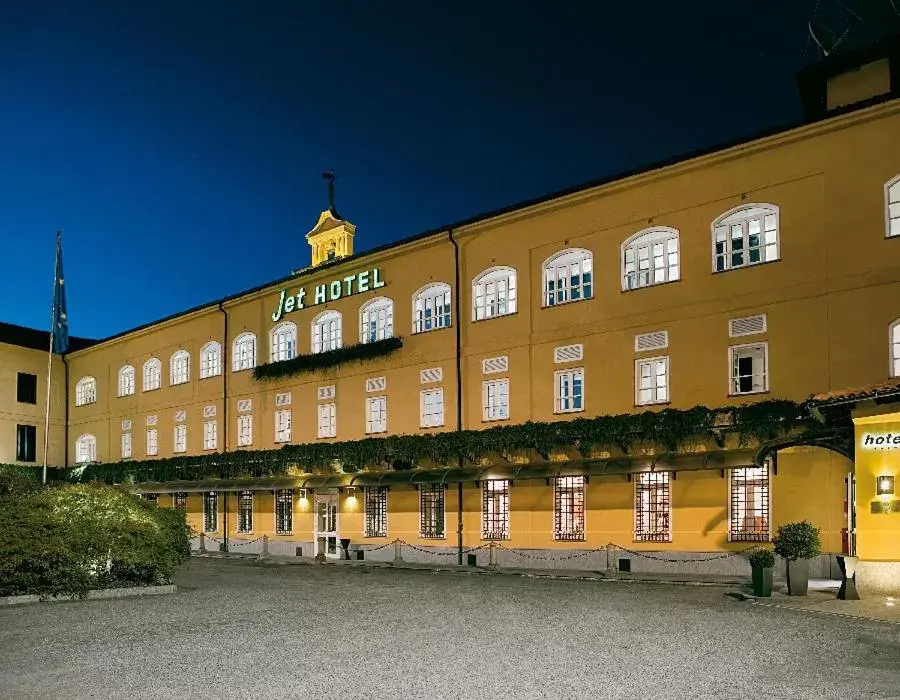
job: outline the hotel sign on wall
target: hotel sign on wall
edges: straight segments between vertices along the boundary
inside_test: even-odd
[[[886,433],[864,433],[861,440],[861,448],[869,450],[900,450],[900,432],[893,433],[889,432]]]
[[[356,294],[365,292],[385,286],[380,270],[375,267],[352,275],[315,286],[311,295],[307,295],[306,288],[301,287],[288,296],[287,289],[280,290],[277,309],[271,313],[272,322],[277,322],[286,314],[306,308]]]

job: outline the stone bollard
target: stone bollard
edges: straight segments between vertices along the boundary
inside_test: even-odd
[[[207,552],[205,542],[205,535],[202,531],[200,534],[200,540],[199,551],[204,554]]]
[[[261,558],[267,558],[269,555],[269,542],[268,537],[265,533],[262,537],[263,549],[261,556]]]
[[[394,543],[395,547],[395,555],[391,565],[400,565],[404,563],[402,556],[402,544],[399,540]]]
[[[618,578],[618,570],[615,544],[607,544],[607,572],[614,578]]]
[[[492,569],[497,569],[498,567],[496,551],[496,543],[492,541],[489,544],[489,560],[487,568]]]

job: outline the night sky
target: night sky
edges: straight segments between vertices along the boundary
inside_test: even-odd
[[[3,2],[0,12],[0,233],[4,254],[0,287],[0,320],[45,329],[49,328],[55,230],[62,229],[71,335],[100,338],[281,277],[310,262],[304,236],[327,205],[327,185],[320,173],[332,167],[337,174],[337,209],[357,226],[358,252],[492,209],[802,118],[794,81],[797,70],[818,57],[806,32],[816,1],[655,2],[389,1],[193,2],[155,0],[144,3]]]

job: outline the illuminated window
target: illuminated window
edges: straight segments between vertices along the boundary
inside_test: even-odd
[[[482,539],[503,540],[509,538],[509,480],[489,480],[482,483]]]
[[[190,378],[190,356],[188,352],[184,350],[179,350],[172,355],[170,361],[170,385],[177,385],[187,383]]]
[[[451,293],[450,286],[445,283],[436,283],[425,287],[414,295],[413,302],[414,333],[420,333],[451,326]]]
[[[645,405],[669,402],[669,360],[667,356],[635,360],[635,367],[636,405]]]
[[[123,433],[121,436],[121,455],[122,459],[128,459],[132,457],[132,435],[129,431],[129,433]]]
[[[80,406],[88,404],[95,403],[97,399],[97,386],[95,378],[90,376],[81,378],[76,385],[75,405]]]
[[[555,395],[555,413],[579,412],[584,410],[584,369],[574,369],[557,371],[554,375]]]
[[[83,464],[97,461],[97,444],[95,436],[88,434],[82,434],[76,441],[76,463]]]
[[[758,393],[768,391],[768,372],[767,343],[733,346],[729,348],[731,363],[731,395]]]
[[[203,516],[204,532],[209,533],[217,531],[217,525],[218,521],[217,512],[217,505],[218,503],[217,492],[205,492],[203,500]]]
[[[570,476],[568,477],[559,477],[554,480],[554,540],[585,540],[585,481],[583,476]]]
[[[313,320],[312,327],[312,347],[314,353],[320,353],[338,349],[342,346],[342,338],[341,315],[338,311],[327,311],[320,314]]]
[[[276,535],[292,534],[293,490],[288,489],[286,490],[277,490],[275,500],[275,525]]]
[[[727,213],[713,223],[713,248],[714,260],[713,271],[718,272],[775,260],[779,259],[778,233],[779,223],[779,211],[776,206],[768,204],[751,204]]]
[[[900,236],[900,174],[885,185],[886,235],[889,237],[896,236]]]
[[[186,510],[187,504],[187,492],[173,492],[173,507],[177,509]]]
[[[419,535],[423,538],[441,539],[445,538],[445,495],[444,486],[440,484],[422,484],[419,491],[420,529]]]
[[[769,523],[769,479],[768,465],[763,467],[750,467],[730,469],[730,478],[729,540],[734,541],[766,541],[770,540]]]
[[[387,428],[386,403],[386,396],[380,396],[378,397],[371,397],[366,399],[366,434],[386,432]]]
[[[157,358],[150,358],[143,364],[143,392],[161,389],[161,361]]]
[[[250,332],[246,332],[239,335],[234,339],[232,355],[234,372],[251,369],[256,366],[256,336]]]
[[[252,532],[253,526],[253,491],[240,491],[238,494],[238,513],[237,532],[242,533],[248,533]]]
[[[426,428],[443,426],[444,420],[443,388],[424,390],[420,392],[420,427]]]
[[[516,269],[509,267],[495,267],[484,272],[473,281],[473,320],[479,320],[516,313]]]
[[[118,396],[121,397],[135,394],[135,370],[133,366],[129,365],[123,365],[118,372]]]
[[[891,377],[900,377],[900,318],[891,324],[889,330],[889,343],[891,363]]]
[[[318,438],[334,438],[336,435],[336,404],[332,403],[318,405]]]
[[[387,488],[383,487],[366,487],[364,491],[365,505],[365,537],[387,537]]]
[[[275,411],[275,443],[291,442],[291,425],[292,413],[290,409]]]
[[[592,295],[592,253],[584,249],[569,249],[556,254],[544,263],[543,270],[544,292],[544,306],[550,306],[575,301],[590,299]]]
[[[679,257],[679,233],[677,229],[665,227],[656,227],[641,231],[625,241],[622,246],[622,290],[628,290],[678,280],[680,272]]]
[[[297,354],[297,328],[295,324],[291,322],[284,322],[272,329],[270,340],[270,362],[277,362],[293,359]]]
[[[187,451],[187,426],[183,424],[174,425],[173,453],[183,453]]]
[[[238,430],[237,443],[239,447],[252,445],[252,415],[242,415],[238,417]]]
[[[213,450],[217,449],[217,420],[204,421],[204,450]]]
[[[483,420],[487,421],[504,420],[509,418],[509,379],[483,381]]]
[[[154,456],[158,455],[158,432],[156,428],[151,428],[146,431],[146,456]]]
[[[671,541],[670,520],[670,505],[669,472],[642,472],[635,475],[635,528],[634,541],[666,542]]]
[[[371,300],[362,306],[360,313],[360,343],[368,343],[393,337],[393,303],[391,299],[384,297],[379,297]]]
[[[222,366],[221,359],[221,345],[215,341],[210,341],[201,348],[200,355],[200,378],[202,379],[220,375]]]

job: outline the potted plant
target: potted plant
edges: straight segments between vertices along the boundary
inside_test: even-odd
[[[759,597],[770,597],[772,590],[774,565],[775,561],[774,554],[769,549],[760,549],[752,552],[748,557],[752,568],[752,581],[753,595]]]
[[[819,536],[819,529],[815,527],[807,520],[798,522],[788,523],[779,527],[773,540],[775,553],[785,559],[787,566],[787,576],[789,595],[794,596],[807,596],[808,584],[808,560],[818,555],[821,550],[821,544]]]

